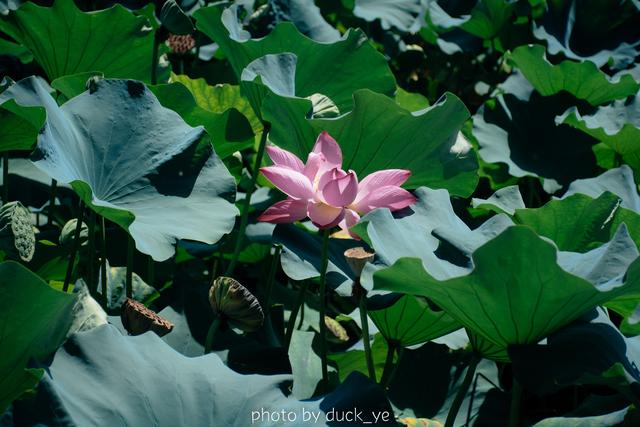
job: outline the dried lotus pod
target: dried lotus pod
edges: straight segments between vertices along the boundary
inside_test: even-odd
[[[177,55],[183,55],[187,53],[195,47],[195,39],[190,35],[181,35],[171,34],[166,41],[167,46],[170,48],[171,52]]]
[[[11,258],[16,259],[20,259],[26,262],[30,261],[34,255],[35,247],[35,235],[30,211],[19,202],[15,201],[3,205],[0,209],[0,250],[2,250]]]
[[[75,218],[70,220],[64,225],[59,237],[59,241],[60,245],[65,246],[72,245],[74,238],[76,228],[77,224],[77,218]],[[88,245],[89,231],[88,227],[86,223],[82,222],[81,226],[80,235],[80,246],[84,246]]]
[[[264,315],[261,307],[256,297],[237,281],[228,277],[219,277],[214,280],[209,292],[209,301],[214,312],[217,315],[224,318],[230,326],[234,327],[246,332],[254,331],[260,328],[264,320]]]
[[[360,277],[362,271],[367,263],[373,260],[375,253],[368,251],[362,247],[356,247],[348,249],[344,253],[345,257],[349,266],[356,277]]]
[[[345,328],[336,320],[328,316],[324,316],[325,323],[327,330],[331,332],[332,336],[329,337],[330,340],[338,342],[345,342],[349,340],[348,334]]]
[[[163,336],[167,334],[173,329],[174,325],[170,322],[163,318],[153,311],[149,309],[139,302],[129,298],[122,304],[121,311],[121,320],[125,329],[132,335],[139,335],[148,331],[153,331],[159,336]]]

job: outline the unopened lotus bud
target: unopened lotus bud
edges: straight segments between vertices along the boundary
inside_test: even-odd
[[[325,320],[325,324],[328,330],[331,332],[332,336],[329,337],[330,340],[338,342],[345,342],[349,340],[348,334],[345,328],[336,320],[326,315],[324,319]]]
[[[234,327],[246,332],[254,331],[261,327],[264,319],[264,315],[261,307],[256,297],[237,281],[228,277],[219,277],[214,280],[209,292],[209,301],[215,314],[224,318],[230,326]]]
[[[195,47],[195,39],[190,35],[181,35],[171,34],[167,39],[166,43],[170,49],[172,53],[179,55],[183,55],[187,53]]]
[[[347,250],[343,253],[347,261],[347,262],[355,276],[359,278],[367,262],[369,262],[373,260],[375,253],[367,251],[362,247],[355,247]]]
[[[72,244],[74,239],[77,223],[77,219],[74,218],[68,221],[64,226],[61,232],[59,237],[59,241],[60,245],[67,246]],[[79,242],[81,246],[86,246],[88,243],[89,232],[88,227],[86,223],[82,222],[80,231]]]
[[[8,257],[15,259],[20,259],[26,262],[30,261],[34,255],[35,247],[35,235],[30,212],[20,202],[14,201],[3,205],[0,209],[0,250],[4,251]]]
[[[167,334],[173,329],[174,325],[170,322],[163,318],[153,311],[149,309],[139,302],[128,298],[123,304],[121,310],[121,320],[125,329],[132,335],[139,335],[148,331],[153,331],[159,336],[163,336]]]

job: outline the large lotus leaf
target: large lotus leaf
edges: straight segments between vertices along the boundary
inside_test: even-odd
[[[171,83],[154,86],[149,88],[157,98],[161,105],[176,112],[191,126],[203,126],[211,137],[216,154],[221,158],[226,158],[234,152],[251,147],[254,143],[254,136],[251,126],[246,117],[234,108],[229,108],[219,112],[214,112],[203,108],[198,105],[189,91],[182,83]]]
[[[23,92],[20,86],[15,84],[12,80],[7,79],[3,79],[0,86],[4,90],[0,94],[0,151],[21,150],[31,150],[36,142],[38,133],[44,123],[45,117],[44,109],[37,107],[27,107],[17,104],[13,98],[16,91]],[[54,90],[43,80],[39,78],[40,82],[50,93]]]
[[[248,119],[254,132],[257,133],[263,128],[262,124],[253,111],[248,101],[240,95],[240,86],[227,84],[218,84],[214,86],[208,85],[205,79],[201,78],[197,79],[192,79],[185,75],[171,75],[171,81],[181,83],[190,91],[197,105],[206,110],[216,113],[222,113],[231,108],[233,108],[237,110]]]
[[[540,45],[527,45],[518,47],[511,52],[510,57],[517,67],[538,92],[544,96],[552,95],[565,91],[580,99],[587,101],[592,105],[598,105],[636,94],[640,86],[630,75],[624,75],[615,79],[610,78],[603,72],[598,69],[596,65],[589,61],[581,62],[566,60],[556,65],[550,64],[545,55],[545,48]]]
[[[479,208],[493,210],[499,213],[503,212],[512,215],[516,209],[526,208],[518,186],[512,186],[504,187],[498,190],[487,199],[473,198],[472,201],[473,208]]]
[[[621,167],[609,170],[594,178],[573,181],[569,186],[567,192],[562,196],[565,198],[577,193],[584,194],[593,198],[597,198],[606,191],[610,192],[618,196],[621,201],[620,206],[640,214],[640,199],[632,170],[628,166],[624,165]]]
[[[598,310],[598,316],[591,320],[581,319],[549,336],[545,343],[510,347],[509,354],[513,364],[514,374],[527,390],[540,394],[548,394],[572,384],[599,384],[615,388],[636,402],[640,397],[640,372],[637,366],[640,362],[640,338],[626,338],[621,334],[603,311]]]
[[[329,354],[328,358],[336,364],[340,381],[344,381],[352,372],[357,371],[368,376],[368,369],[366,361],[365,352],[363,348],[352,348],[347,351],[337,353]],[[372,356],[374,363],[374,367],[376,374],[376,378],[381,378],[384,368],[384,364],[388,348],[385,340],[380,334],[376,334],[371,345]]]
[[[303,280],[320,277],[322,238],[291,224],[278,224],[273,233],[273,241],[282,245],[281,265],[286,275],[294,280]],[[354,276],[344,256],[344,251],[355,246],[362,246],[357,241],[350,239],[329,239],[329,260],[327,270],[327,284],[341,294],[347,296],[351,295],[351,286]]]
[[[152,332],[137,336],[124,336],[112,325],[104,325],[87,332],[73,335],[56,354],[41,383],[34,399],[15,403],[13,409],[15,419],[20,419],[31,425],[51,425],[63,422],[78,425],[143,425],[246,426],[252,424],[252,417],[260,415],[261,409],[272,412],[290,411],[301,421],[303,408],[317,413],[319,417],[318,425],[326,425],[325,416],[333,407],[337,413],[357,406],[365,420],[373,420],[372,411],[390,411],[393,421],[392,411],[381,388],[360,374],[355,374],[333,392],[320,400],[301,402],[282,394],[291,375],[242,375],[231,370],[214,354],[192,358],[181,356]],[[268,426],[282,425],[282,420],[277,421],[264,415],[254,420],[254,424]]]
[[[615,101],[609,105],[600,107],[592,114],[581,115],[577,108],[573,107],[569,109],[557,118],[557,122],[566,124],[578,129],[604,143],[621,155],[623,160],[633,168],[638,174],[640,171],[640,95],[636,95],[633,99]]]
[[[453,1],[428,1],[429,16],[429,20],[437,29],[450,30],[459,28],[477,37],[488,39],[495,37],[508,22],[513,13],[514,7],[513,2],[508,0],[483,0],[475,1],[471,0]]]
[[[76,300],[75,296],[57,291],[50,287],[36,275],[17,263],[9,261],[0,264],[0,326],[0,346],[2,353],[0,360],[0,414],[14,400],[24,392],[34,387],[42,372],[25,369],[30,358],[43,359],[53,353],[63,341],[72,321],[72,310]]]
[[[473,118],[473,134],[480,146],[479,155],[487,163],[503,163],[507,165],[510,175],[517,177],[530,176],[543,177],[545,190],[552,192],[578,178],[595,176],[597,171],[596,158],[591,148],[597,141],[593,138],[567,125],[555,125],[555,117],[563,112],[569,107],[575,105],[575,98],[564,93],[546,97],[540,96],[521,75],[517,74],[508,79],[503,86],[504,93],[484,104]]]
[[[368,314],[386,340],[396,342],[405,347],[421,344],[430,340],[440,337],[460,328],[460,324],[445,312],[432,309],[426,300],[409,295],[404,295],[399,300],[389,307],[378,310],[370,310]]]
[[[77,8],[72,0],[56,0],[52,7],[42,7],[30,2],[25,3],[17,10],[0,19],[0,29],[30,50],[38,63],[45,71],[50,80],[63,76],[82,72],[97,71],[104,73],[107,77],[135,79],[149,81],[151,77],[151,63],[154,35],[145,17],[135,15],[120,5],[116,5],[108,9],[89,13],[83,12]]]
[[[511,225],[512,221],[506,215],[497,215],[473,231],[455,214],[447,190],[432,190],[424,187],[414,191],[418,201],[409,208],[394,215],[388,209],[378,209],[364,216],[354,230],[376,250],[376,264],[367,264],[362,276],[363,285],[371,284],[371,274],[382,266],[390,266],[403,257],[414,257],[419,259],[424,269],[439,281],[470,273],[471,263],[467,257],[476,249]],[[441,250],[441,238],[462,242],[457,249],[454,257],[448,257]]]
[[[416,33],[424,24],[424,18],[427,2],[423,0],[355,0],[354,4],[353,13],[356,16],[370,22],[379,19],[383,29],[388,30],[393,27],[403,32],[407,32]]]
[[[352,93],[359,89],[366,88],[382,93],[391,95],[395,90],[395,80],[383,56],[376,51],[367,41],[365,34],[360,30],[350,30],[336,43],[318,43],[304,36],[290,23],[279,23],[270,34],[260,39],[250,39],[250,34],[241,28],[237,20],[235,7],[223,9],[219,6],[211,6],[197,11],[194,16],[197,20],[197,28],[217,42],[229,60],[239,80],[245,67],[253,61],[265,55],[289,52],[297,55],[297,69],[295,85],[297,96],[305,97],[320,93],[330,98],[341,112],[350,111],[352,104]],[[363,69],[362,64],[368,64]]]
[[[286,98],[274,95],[267,98],[263,107],[264,117],[273,124],[270,138],[274,143],[305,158],[311,150],[318,134],[325,130],[338,141],[342,149],[345,169],[352,169],[361,177],[381,169],[398,168],[411,170],[412,175],[406,183],[407,187],[414,188],[424,185],[437,188],[447,188],[453,195],[468,196],[473,192],[477,183],[477,159],[469,143],[457,134],[468,115],[468,110],[456,96],[448,93],[432,106],[412,113],[402,108],[391,98],[366,90],[356,91],[353,97],[354,109],[349,113],[333,119],[305,119],[311,103],[307,100]]]
[[[609,241],[617,231],[620,224],[625,223],[634,241],[640,246],[640,216],[635,212],[621,207],[619,197],[606,191],[596,199],[579,193],[560,200],[552,200],[542,207],[534,209],[519,209],[515,211],[514,222],[532,227],[539,235],[552,239],[561,251],[586,252]]]
[[[266,12],[270,19],[269,28],[281,22],[292,22],[301,33],[318,42],[331,43],[337,41],[340,37],[340,32],[329,24],[323,17],[321,13],[320,8],[315,5],[314,0],[269,0]]]
[[[619,296],[637,293],[640,289],[640,259],[636,259],[627,272],[625,283],[617,286],[596,286],[589,281],[566,272],[557,263],[557,250],[552,244],[539,237],[528,227],[512,226],[482,246],[473,253],[474,270],[468,275],[441,281],[435,279],[425,271],[420,260],[413,258],[402,258],[389,268],[374,273],[374,288],[428,297],[474,333],[479,335],[499,348],[506,348],[510,345],[535,343],[595,307]]]
[[[560,0],[562,1],[546,2],[547,10],[540,20],[534,22],[533,34],[536,38],[547,42],[547,49],[551,55],[561,54],[571,59],[591,61],[599,67],[609,64],[613,69],[624,69],[628,64],[632,63],[637,55],[640,44],[640,17],[637,11],[637,7],[630,1],[613,4],[596,0],[581,1],[577,0]]]
[[[86,203],[99,213],[127,230],[135,240],[137,249],[159,261],[167,259],[174,254],[174,242],[179,239],[189,239],[214,243],[233,228],[237,211],[234,205],[235,181],[206,141],[199,141],[203,131],[202,127],[194,128],[184,123],[178,114],[161,106],[155,97],[142,83],[123,80],[104,80],[94,83],[93,88],[59,107],[38,81],[31,78],[23,81],[22,86],[30,95],[16,100],[29,105],[43,105],[47,111],[47,121],[39,139],[34,158],[37,167],[62,183],[70,183]]]

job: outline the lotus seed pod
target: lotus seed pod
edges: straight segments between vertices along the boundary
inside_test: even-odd
[[[30,261],[34,255],[35,247],[35,235],[30,212],[19,202],[16,201],[7,203],[0,208],[0,250],[4,251],[8,257],[15,259],[20,259],[26,262]]]
[[[146,307],[141,303],[132,299],[126,299],[122,306],[121,318],[124,328],[132,335],[139,335],[148,331],[153,331],[159,336],[163,336],[169,333],[173,329],[174,325],[170,322]]]
[[[256,331],[262,325],[264,318],[262,309],[256,297],[237,281],[228,277],[219,277],[214,280],[209,292],[209,301],[214,312],[219,316],[223,316],[230,326],[234,327],[246,332]]]
[[[367,262],[369,262],[373,260],[375,253],[367,251],[362,247],[355,247],[349,249],[344,252],[345,257],[349,266],[356,277],[360,277],[362,271]]]
[[[345,342],[349,340],[348,334],[345,328],[337,321],[329,316],[325,316],[324,321],[325,319],[325,324],[328,330],[331,332],[332,336],[329,337],[330,340],[338,342]]]
[[[190,35],[180,35],[172,34],[167,38],[166,44],[170,48],[171,52],[178,55],[182,55],[188,53],[191,49],[195,47],[195,39]]]
[[[76,228],[77,224],[77,219],[75,218],[68,221],[64,226],[61,232],[59,237],[59,241],[60,245],[65,246],[71,245],[73,242]],[[86,246],[88,243],[89,232],[88,227],[86,223],[82,222],[81,226],[80,235],[79,241],[81,246]]]

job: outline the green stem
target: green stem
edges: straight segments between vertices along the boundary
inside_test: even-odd
[[[288,348],[291,341],[292,335],[295,328],[295,325],[298,314],[300,312],[304,302],[304,299],[307,287],[307,281],[302,281],[299,291],[297,300],[295,305],[290,315],[288,326],[285,337],[285,348],[289,349]]]
[[[55,204],[55,200],[57,188],[57,180],[53,179],[52,179],[51,183],[50,192],[50,197],[49,201],[48,214],[47,223],[50,227],[53,223],[53,212]]]
[[[477,366],[481,359],[480,357],[474,354],[467,368],[465,376],[461,385],[460,386],[448,413],[445,423],[445,427],[453,427],[455,420],[473,379]]]
[[[319,320],[320,342],[320,353],[322,364],[322,373],[323,383],[325,387],[328,385],[328,374],[327,355],[326,334],[327,334],[325,321],[326,309],[326,273],[328,265],[328,247],[330,231],[328,228],[322,231],[322,242],[321,259],[320,276],[319,293],[320,301]]]
[[[135,247],[133,238],[129,234],[127,245],[127,258],[126,275],[125,290],[127,298],[133,298],[133,290],[132,283],[133,267],[134,249]]]
[[[89,233],[88,244],[89,248],[88,271],[88,286],[90,294],[95,298],[97,293],[97,289],[95,273],[95,224],[96,220],[94,211],[89,208],[89,221],[88,225]]]
[[[153,258],[150,256],[148,257],[147,272],[147,284],[153,287],[155,282],[155,266]]]
[[[76,227],[74,233],[69,261],[67,267],[64,283],[62,288],[63,292],[67,292],[68,290],[77,254],[80,244],[79,245],[84,209],[84,205],[82,201],[80,201],[79,206],[79,210]]]
[[[266,294],[264,300],[264,314],[266,318],[269,314],[271,306],[271,296],[276,273],[278,268],[278,262],[280,257],[281,247],[277,244],[274,249],[274,253],[272,257],[266,287]]]
[[[211,352],[214,339],[216,335],[219,330],[222,323],[222,316],[216,316],[209,329],[206,338],[205,342],[204,353],[207,354]]]
[[[251,198],[258,179],[260,167],[265,149],[267,137],[270,127],[270,123],[265,123],[262,132],[258,150],[256,154],[254,166],[252,172],[252,178],[249,187],[246,192],[242,207],[239,229],[237,234],[233,256],[226,271],[225,276],[231,277],[235,269],[244,240],[245,232],[248,222],[248,217],[250,208]]]
[[[8,199],[9,193],[9,153],[4,151],[3,156],[3,194],[2,199],[5,204],[9,202],[9,197]]]
[[[105,221],[104,217],[101,217],[101,250],[100,248],[101,256],[101,281],[102,287],[101,291],[102,295],[103,309],[108,310],[107,270],[106,267],[107,260],[106,253],[106,230]]]
[[[153,46],[152,50],[151,71],[151,84],[153,85],[157,84],[157,74],[158,54],[160,38],[159,33],[161,29],[157,29],[154,34]]]
[[[365,352],[365,357],[369,376],[372,381],[376,382],[376,376],[371,347],[369,331],[368,324],[368,319],[366,303],[366,295],[362,292],[359,297],[359,307],[361,324],[363,341]]]
[[[509,427],[520,427],[520,411],[521,399],[523,390],[520,384],[514,376],[512,380],[511,400],[509,420]]]
[[[385,390],[390,383],[391,375],[393,368],[393,359],[397,346],[397,344],[393,341],[387,341],[387,352],[380,383]]]

